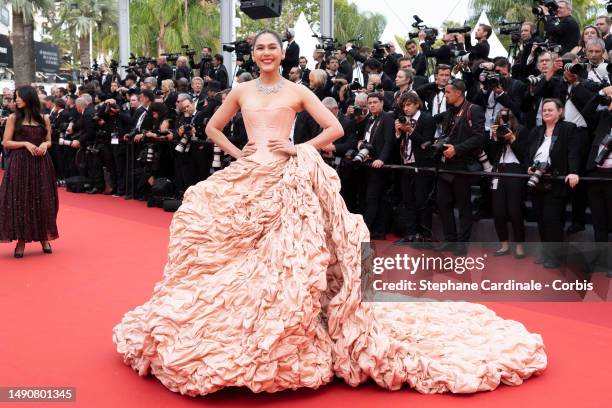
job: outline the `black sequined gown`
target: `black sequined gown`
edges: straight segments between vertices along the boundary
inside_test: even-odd
[[[11,151],[0,189],[0,242],[9,242],[15,240],[22,240],[27,242],[36,241],[53,240],[59,238],[56,222],[58,207],[58,197],[55,172],[50,155],[33,156],[26,148]],[[37,125],[23,125],[20,131],[15,133],[14,141],[28,141],[38,146],[44,141],[46,131],[44,127]]]

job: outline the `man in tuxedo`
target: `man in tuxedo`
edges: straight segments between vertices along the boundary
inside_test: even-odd
[[[303,84],[302,79],[302,73],[301,69],[297,66],[290,68],[288,79],[293,82],[297,84]]]
[[[308,61],[306,57],[302,56],[299,59],[299,69],[300,67],[302,73],[301,77],[301,81],[305,86],[309,86],[309,79],[310,69],[308,69],[307,65]]]
[[[285,51],[285,55],[281,63],[282,69],[282,73],[283,77],[288,78],[289,74],[289,71],[299,63],[300,49],[299,45],[294,41],[295,34],[293,29],[286,29],[286,35],[287,45]]]
[[[403,56],[398,61],[398,71],[403,69],[407,69],[414,70],[412,63],[412,59],[408,56]],[[429,83],[427,77],[419,75],[414,74],[413,81],[413,89],[416,89],[420,87]]]
[[[191,81],[191,87],[192,91],[190,92],[190,96],[191,96],[196,107],[196,110],[199,111],[203,110],[205,105],[205,100],[207,96],[203,90],[204,86],[204,80],[200,77],[194,77]]]
[[[600,32],[602,37],[605,41],[606,49],[609,54],[612,49],[612,34],[610,34],[610,30],[612,25],[612,19],[608,16],[603,15],[597,17],[595,25]]]
[[[480,59],[487,59],[490,51],[490,47],[488,40],[492,33],[492,27],[485,24],[480,24],[476,30],[475,34],[476,44],[472,45],[471,40],[471,35],[468,33],[467,35],[455,34],[455,38],[460,44],[464,44],[465,48],[469,53],[467,57],[472,61]]]
[[[111,84],[113,80],[112,76],[109,72],[107,65],[103,63],[99,65],[100,75],[99,81],[100,85],[100,87],[103,93],[108,96],[111,92]]]
[[[445,87],[446,100],[448,104],[448,109],[444,114],[443,134],[445,138],[442,151],[438,158],[441,169],[467,171],[468,167],[476,161],[475,153],[484,146],[486,139],[484,124],[484,114],[482,108],[468,102],[465,98],[466,84],[461,80],[455,79]],[[443,173],[438,177],[437,188],[437,203],[443,227],[445,242],[435,249],[441,251],[452,250],[456,256],[465,256],[472,228],[471,179],[469,175]],[[459,232],[457,228],[454,212],[455,205],[459,211]]]
[[[362,166],[362,175],[361,179],[365,181],[362,186],[360,193],[360,203],[364,219],[370,231],[372,239],[385,239],[386,217],[390,214],[384,214],[382,203],[383,195],[386,185],[386,173],[379,169],[386,163],[390,163],[395,144],[394,137],[394,122],[393,113],[383,111],[383,97],[379,91],[368,94],[367,104],[370,114],[366,121],[364,138],[358,142],[358,150],[370,145],[368,156],[372,161],[371,166]]]
[[[352,82],[353,74],[353,68],[351,64],[347,59],[347,52],[345,48],[341,48],[336,51],[336,54],[335,54],[339,64],[338,73],[342,74],[348,83]]]
[[[417,75],[422,76],[426,75],[427,65],[427,57],[421,52],[418,49],[416,41],[411,39],[405,43],[406,49],[408,55],[411,60],[411,64]]]
[[[326,67],[325,54],[325,50],[323,49],[317,48],[313,53],[313,58],[315,61],[315,69],[323,69],[323,71]]]
[[[455,38],[454,34],[445,33],[442,37],[443,44],[438,48],[432,48],[433,44],[434,43],[427,40],[427,35],[424,31],[420,31],[418,34],[421,49],[425,56],[429,58],[436,58],[436,64],[439,65],[443,64],[446,65],[451,66],[451,60],[452,54],[451,49],[451,45]]]
[[[373,58],[368,58],[364,64],[364,69],[367,76],[364,80],[366,84],[370,81],[367,79],[371,76],[376,76],[380,77],[380,82],[384,91],[393,91],[395,87],[394,82],[382,69],[382,65],[381,62]]]
[[[212,61],[213,67],[213,71],[211,76],[204,77],[204,79],[207,83],[214,80],[220,83],[221,89],[227,89],[229,81],[228,73],[223,63],[223,56],[219,54],[215,54]]]
[[[435,82],[433,83],[427,84],[415,89],[420,98],[426,103],[427,109],[435,118],[446,111],[447,105],[445,89],[451,78],[451,66],[440,64],[435,67]],[[440,137],[441,131],[439,127],[436,131],[436,138]]]

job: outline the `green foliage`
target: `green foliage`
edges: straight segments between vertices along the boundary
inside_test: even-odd
[[[269,29],[274,30],[282,34],[287,27],[293,28],[302,11],[311,25],[318,24],[320,18],[319,9],[319,0],[295,0],[293,1],[287,1],[283,2],[281,14],[280,18],[274,18],[253,20],[243,13],[239,11],[239,3],[236,4],[237,13],[241,22],[241,27],[237,28],[237,38],[246,38],[249,32],[256,32],[265,29]]]
[[[367,12],[359,12],[356,4],[350,4],[345,0],[336,0],[334,4],[334,12],[335,16],[334,21],[334,37],[341,43],[345,43],[349,40],[353,39],[362,34],[363,38],[360,45],[371,47],[375,41],[379,39],[383,32],[386,25],[386,20],[383,14]]]

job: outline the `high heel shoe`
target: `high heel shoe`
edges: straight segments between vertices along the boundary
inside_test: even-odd
[[[17,244],[14,251],[14,257],[17,258],[23,258],[24,254],[25,247],[25,243],[22,244],[18,243]]]
[[[49,254],[51,254],[53,252],[50,244],[47,240],[46,245],[41,242],[42,248],[44,253]]]

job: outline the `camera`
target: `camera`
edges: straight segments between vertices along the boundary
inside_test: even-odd
[[[573,74],[580,76],[585,73],[587,68],[587,64],[581,63],[573,63],[570,61],[563,60],[564,65],[564,70]]]
[[[505,143],[506,141],[506,137],[510,132],[510,126],[507,124],[502,124],[498,126],[496,130],[496,134],[498,142],[502,142]]]
[[[360,84],[358,79],[354,79],[349,86],[349,89],[352,91],[357,91],[361,89],[363,89],[362,88],[361,84]]]
[[[163,53],[159,55],[166,57],[166,60],[171,63],[174,65],[180,56],[180,54],[178,53]]]
[[[223,44],[222,49],[227,52],[236,52],[236,58],[244,58],[246,54],[250,56],[251,48],[248,42],[244,40],[239,40],[231,43]]]
[[[500,23],[500,27],[501,27],[499,31],[500,35],[509,35],[513,44],[517,44],[521,39],[520,33],[523,22],[507,22],[503,21],[505,22]]]
[[[594,160],[597,166],[601,166],[608,157],[612,149],[612,132],[605,137],[603,139],[600,144],[602,150],[598,154]]]
[[[533,175],[528,179],[527,184],[528,188],[535,188],[539,184],[541,176],[546,172],[547,172],[550,166],[548,162],[541,162],[537,161],[532,164],[531,169],[533,171]]]
[[[542,75],[534,76],[536,75],[531,75],[527,77],[527,84],[533,86],[539,83],[539,82],[543,80],[544,76]]]
[[[363,112],[361,107],[356,105],[354,106],[353,107],[353,114],[350,115],[351,119],[355,119],[356,117],[361,116]]]
[[[189,45],[182,45],[181,48],[184,49],[185,54],[190,58],[192,58],[195,56],[196,52],[195,50],[189,47]]]
[[[408,123],[408,119],[407,116],[403,115],[400,115],[398,118],[399,123],[403,125],[407,124]]]
[[[221,149],[218,145],[215,144],[213,150],[213,160],[211,168],[211,173],[222,168],[222,159],[223,153]]]
[[[500,74],[494,71],[485,70],[480,73],[479,77],[479,81],[483,84],[486,90],[491,90],[496,87],[504,84],[504,77]]]
[[[487,155],[485,151],[481,150],[475,155],[477,160],[481,165],[483,169],[484,172],[491,172],[493,168],[493,167],[490,163]]]
[[[175,148],[175,150],[179,153],[185,153],[189,151],[190,145],[190,137],[186,134],[188,133],[184,133],[179,142]]]
[[[435,28],[431,28],[424,24],[423,20],[417,15],[414,15],[413,18],[416,21],[411,26],[421,31],[423,31],[426,35],[425,41],[431,43],[435,42],[438,35],[438,30]],[[418,37],[418,32],[413,33],[409,33],[409,37],[412,39]]]
[[[374,148],[372,144],[364,142],[365,143],[362,143],[361,147],[358,152],[353,159],[353,162],[358,162],[363,163],[370,154],[370,153],[374,151]]]
[[[462,27],[449,28],[445,31],[449,34],[465,34],[470,32],[471,31],[471,27],[467,26],[464,26]]]
[[[86,151],[87,154],[91,154],[96,155],[100,153],[100,149],[98,145],[95,144],[91,146],[87,146]]]
[[[556,16],[558,10],[558,6],[555,0],[535,0],[532,9],[532,14],[537,17],[541,19],[545,17],[543,8],[541,7],[543,6],[547,7],[550,15]]]
[[[543,52],[545,51],[549,51],[554,53],[558,53],[561,51],[562,47],[561,45],[553,43],[548,40],[544,42],[534,43],[537,47],[534,52],[535,55],[538,56]]]
[[[421,144],[421,150],[430,150],[433,152],[434,156],[438,156],[442,154],[447,148],[444,144],[448,144],[449,140],[448,136],[441,136],[433,142],[427,141]]]

